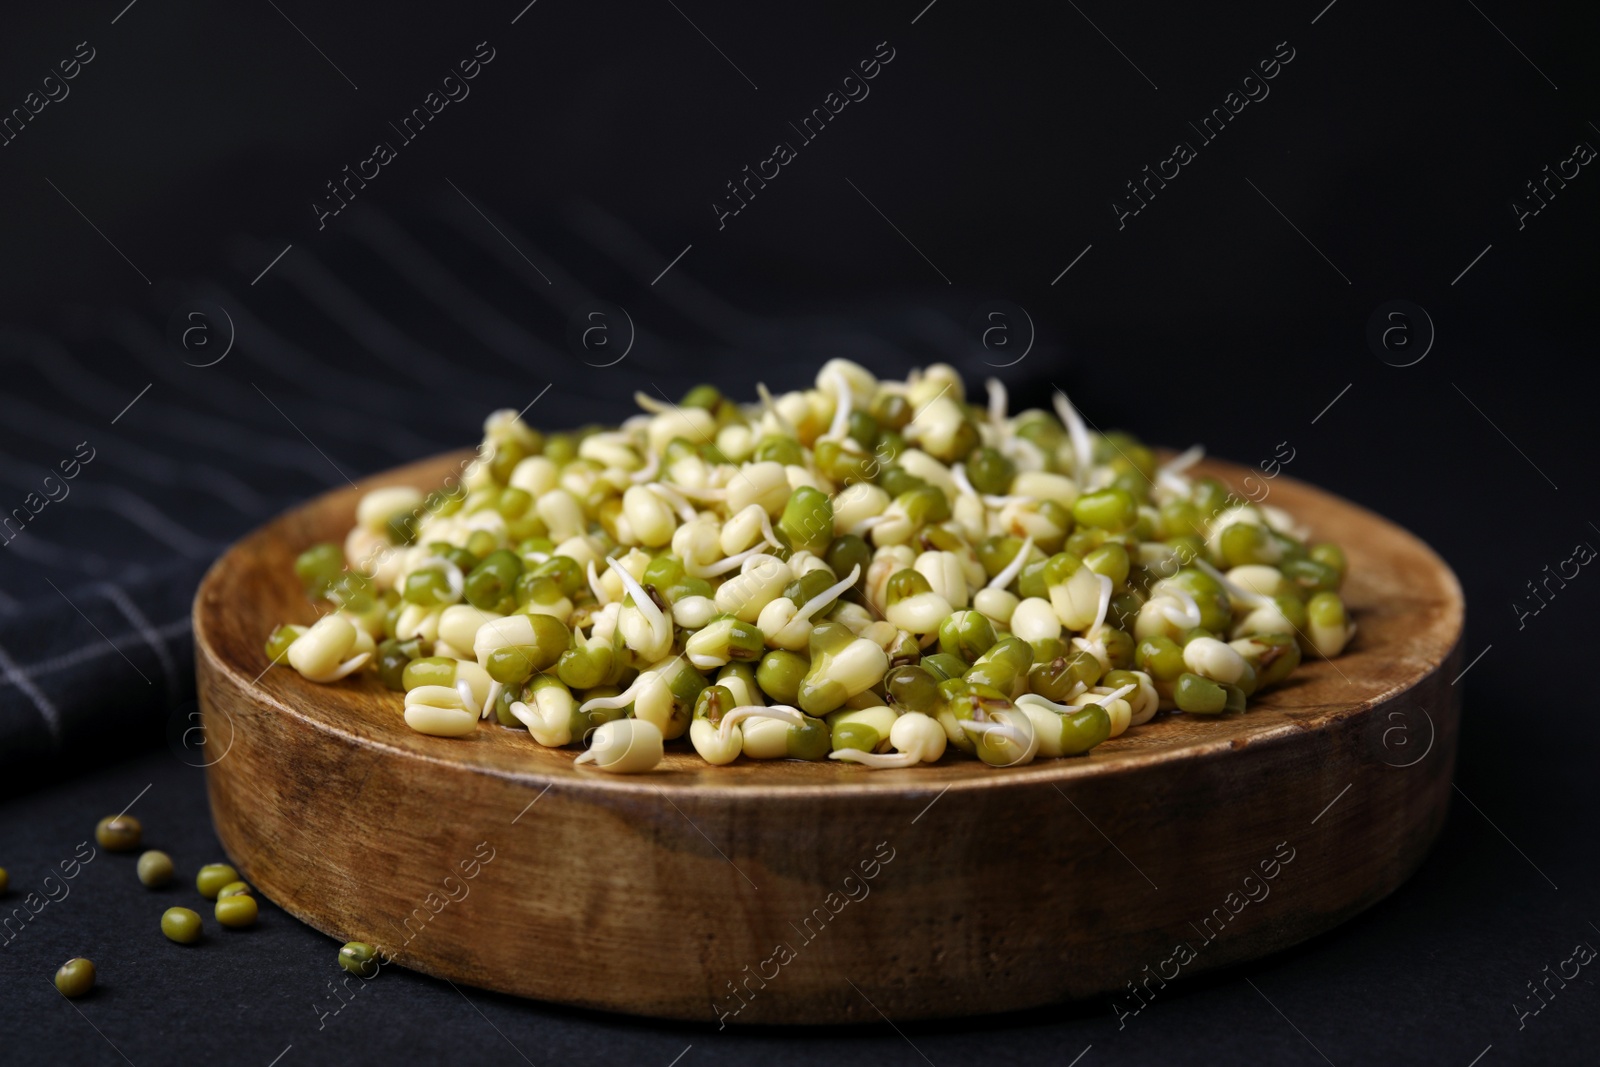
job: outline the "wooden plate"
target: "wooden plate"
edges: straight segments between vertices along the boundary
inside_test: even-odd
[[[1120,989],[1119,1011],[1133,1011],[1170,979],[1270,953],[1327,930],[1385,897],[1416,868],[1444,822],[1456,746],[1463,597],[1450,568],[1410,533],[1341,499],[1279,476],[1269,499],[1347,550],[1351,571],[1345,593],[1361,631],[1338,661],[1307,663],[1289,684],[1254,700],[1249,713],[1216,719],[1166,715],[1080,757],[1000,770],[950,755],[938,766],[883,772],[825,763],[743,761],[713,769],[684,747],[646,777],[611,777],[572,764],[577,750],[544,750],[522,732],[485,724],[468,740],[423,737],[403,724],[400,699],[373,678],[320,687],[285,668],[267,669],[262,641],[277,622],[313,620],[290,567],[296,553],[316,540],[339,539],[352,524],[358,491],[339,489],[281,517],[238,543],[206,575],[193,608],[200,698],[209,739],[223,755],[207,771],[217,834],[244,876],[286,910],[339,940],[366,939],[407,967],[472,985],[550,1001],[654,1016],[736,1023],[825,1023],[992,1013]],[[387,483],[434,487],[463,457],[445,456],[363,481],[363,490]],[[1247,471],[1208,460],[1204,470],[1235,482]]]

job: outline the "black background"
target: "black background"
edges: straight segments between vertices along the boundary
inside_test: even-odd
[[[544,396],[529,420],[552,425],[625,416],[635,390],[676,393],[709,377],[737,395],[802,386],[828,354],[850,354],[884,375],[945,358],[977,382],[999,372],[1020,407],[1062,385],[1095,422],[1252,463],[1292,444],[1291,474],[1353,498],[1418,532],[1455,566],[1469,597],[1465,715],[1456,803],[1440,844],[1414,880],[1368,914],[1316,941],[1238,972],[1181,986],[1120,1032],[1104,1003],[930,1026],[854,1030],[732,1033],[569,1012],[390,972],[320,1034],[309,1002],[335,974],[331,944],[270,907],[259,929],[178,959],[134,922],[142,890],[107,856],[1,956],[4,1045],[15,1061],[123,1062],[88,1022],[136,1064],[177,1061],[219,1047],[241,1063],[393,1058],[478,1063],[570,1061],[707,1062],[1054,1062],[1133,1062],[1450,1063],[1591,1062],[1600,1019],[1588,971],[1520,1030],[1513,1001],[1596,930],[1590,576],[1520,625],[1513,599],[1600,529],[1591,499],[1596,199],[1588,166],[1521,228],[1511,202],[1581,141],[1598,144],[1593,5],[1299,3],[1229,5],[746,5],[724,3],[372,5],[112,3],[7,13],[0,52],[0,108],[13,108],[85,39],[96,57],[0,154],[0,303],[7,397],[37,418],[6,416],[5,461],[50,465],[96,424],[108,458],[95,477],[134,488],[215,546],[321,488],[473,439],[484,411]],[[81,774],[5,802],[0,843],[15,891],[34,884],[94,823],[152,782],[135,811],[184,867],[216,855],[198,774],[161,749]],[[224,451],[207,458],[245,482],[258,499],[222,517],[204,511],[183,488],[145,486],[109,461],[119,448],[179,454],[182,426],[208,419],[251,428],[295,457],[268,471]],[[340,215],[319,230],[311,203],[484,40],[496,58]],[[711,203],[884,40],[896,57],[797,159],[720,231]],[[1194,162],[1120,229],[1111,203],[1282,42],[1296,57]],[[568,335],[596,299],[626,308],[638,340],[619,364],[572,346]],[[235,346],[223,363],[176,341],[198,299],[232,316]],[[75,1012],[46,982],[64,957],[100,960],[103,988]],[[1374,351],[1366,336],[1375,309],[1403,298],[1427,311],[1406,321],[1410,347]],[[70,549],[94,542],[102,516],[69,500],[39,535]],[[48,566],[0,571],[21,611],[48,592]],[[1006,300],[1009,347],[984,347],[974,317]]]

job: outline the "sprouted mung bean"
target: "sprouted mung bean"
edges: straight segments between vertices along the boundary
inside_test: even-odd
[[[423,734],[468,738],[487,717],[548,747],[589,744],[578,762],[615,773],[649,771],[675,741],[717,766],[738,759],[829,759],[886,769],[936,762],[953,749],[999,767],[1082,753],[1167,711],[1207,717],[1243,711],[1252,693],[1282,682],[1306,655],[1337,657],[1356,630],[1339,595],[1347,561],[1336,545],[1317,543],[1282,509],[1239,499],[1215,478],[1191,476],[1198,447],[1166,462],[1126,433],[1093,433],[1059,390],[1052,411],[1008,413],[1005,387],[990,379],[986,405],[970,404],[955,370],[937,364],[900,381],[880,381],[861,366],[837,358],[823,365],[812,388],[741,405],[702,385],[676,403],[637,394],[642,412],[617,427],[540,434],[507,409],[488,417],[481,451],[451,491],[385,487],[365,494],[345,543],[309,547],[294,566],[309,597],[330,609],[312,627],[282,625],[266,639],[267,657],[321,683],[368,671],[404,697],[404,722]]]

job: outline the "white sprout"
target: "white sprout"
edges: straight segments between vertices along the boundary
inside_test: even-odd
[[[1013,702],[1018,707],[1035,707],[1061,714],[1079,711],[1088,701],[1076,703],[1076,699],[1087,692],[1087,686],[1082,682],[1077,682],[1065,696],[1063,703],[1057,703],[1040,694],[1029,692],[1018,695]]]
[[[859,535],[868,531],[888,520],[895,517],[886,511],[877,515],[868,517],[857,523],[853,529]]]
[[[950,469],[951,476],[960,491],[965,495],[977,497],[981,496],[972,485],[965,472],[965,463],[955,463]]]
[[[916,752],[872,753],[857,749],[841,749],[830,752],[829,759],[861,764],[872,769],[899,769],[912,767],[923,761]]]
[[[848,576],[820,592],[809,600],[792,619],[789,625],[800,624],[807,624],[814,615],[832,605],[834,600],[855,585],[860,576],[860,567],[858,563],[852,567]]]
[[[1005,423],[1008,404],[1008,396],[1005,384],[995,377],[991,377],[986,380],[986,386],[988,393],[988,415],[990,420],[998,430],[1003,428]]]
[[[749,560],[766,554],[767,545],[759,543],[750,548],[713,564],[701,565],[688,559],[683,560],[685,573],[692,577],[703,578],[713,577],[736,570]]]
[[[1156,474],[1156,484],[1162,489],[1178,497],[1187,497],[1192,488],[1192,482],[1183,474],[1205,455],[1203,447],[1197,444],[1191,447],[1158,468]]]
[[[1092,634],[1098,634],[1104,625],[1108,613],[1114,587],[1112,581],[1108,576],[1096,573],[1100,590],[1095,622],[1088,628],[1087,633]]]
[[[1106,694],[1099,695],[1095,701],[1089,703],[1107,702],[1124,698],[1139,688],[1138,683],[1128,683]]]
[[[658,399],[642,391],[635,391],[634,398],[636,404],[643,410],[652,414],[662,414],[674,409],[668,402]]]
[[[697,513],[692,504],[676,488],[660,482],[649,482],[644,487],[658,496],[676,509],[681,522],[686,523],[694,521]]]
[[[1289,513],[1274,505],[1262,504],[1260,507],[1267,526],[1275,531],[1302,541],[1309,540],[1311,532],[1309,527],[1295,521]]]
[[[957,489],[967,496],[975,496],[981,500],[983,495],[973,488],[970,478],[966,477],[966,464],[959,462],[950,466],[950,482],[954,482]]]
[[[1218,582],[1231,598],[1252,607],[1258,607],[1276,603],[1272,598],[1240,586],[1223,573],[1204,560],[1197,557],[1193,562],[1198,567]]]
[[[1072,645],[1090,654],[1100,663],[1103,670],[1110,670],[1110,656],[1104,641],[1103,629],[1108,612],[1114,584],[1108,576],[1095,573],[1100,589],[1095,620],[1087,629],[1084,636],[1076,636],[1072,638]]]
[[[336,681],[346,677],[366,664],[372,656],[372,651],[360,653],[348,659],[342,663],[327,677],[327,681]]]
[[[660,467],[661,457],[654,449],[646,447],[647,458],[645,466],[639,470],[631,473],[629,477],[634,484],[641,484],[649,482],[656,477]]]
[[[771,522],[771,518],[764,509],[761,509],[758,518],[763,540],[772,547],[782,550],[786,547],[777,537]]]
[[[467,710],[477,712],[477,717],[482,718],[482,709],[476,709],[476,701],[470,684],[464,679],[457,679],[454,687],[459,694]]]
[[[494,709],[496,703],[504,688],[503,684],[492,679],[479,718],[487,718]]]
[[[1187,470],[1201,460],[1206,453],[1202,445],[1195,444],[1171,460],[1161,466],[1160,470],[1180,473]]]
[[[1019,706],[1032,706],[1062,714],[1080,711],[1090,704],[1104,704],[1114,700],[1124,698],[1140,687],[1134,683],[1129,683],[1106,694],[1090,694],[1082,683],[1078,683],[1065,699],[1068,703],[1056,703],[1041,695],[1032,692],[1022,694],[1015,699],[1014,703]],[[1087,697],[1092,695],[1093,699],[1083,699],[1081,703],[1072,703],[1081,696]]]
[[[791,437],[798,439],[798,434],[795,428],[780,412],[770,391],[764,383],[758,381],[757,390],[764,413],[772,417],[780,429]]]
[[[421,570],[433,567],[439,568],[445,575],[449,583],[451,592],[451,602],[459,602],[464,592],[464,577],[459,567],[449,560],[440,556],[434,555],[426,558],[420,562],[414,570]]]
[[[1041,707],[1048,712],[1056,712],[1060,715],[1080,709],[1083,705],[1071,703],[1074,693],[1067,694],[1067,704],[1057,704],[1047,696],[1041,696],[1037,693],[1024,693],[1013,701],[1019,707]],[[1080,694],[1083,690],[1083,684],[1081,680],[1075,688]]]
[[[997,711],[985,719],[959,720],[964,731],[982,738],[991,733],[1020,750],[1016,758],[1009,765],[1029,762],[1037,750],[1037,736],[1025,714],[1015,714],[1005,711]]]
[[[839,442],[842,450],[856,456],[863,457],[867,457],[872,454],[854,438],[847,436]]]
[[[966,472],[964,463],[956,463],[950,469],[951,478],[963,494],[976,497],[987,507],[999,508],[1014,504],[1032,503],[1032,498],[1024,495],[981,495],[971,484]]]
[[[727,487],[693,487],[678,485],[675,490],[686,497],[715,501],[726,500],[729,494]]]
[[[1158,597],[1153,597],[1149,604],[1155,604],[1156,607],[1170,623],[1181,628],[1190,629],[1201,625],[1201,613],[1197,603],[1187,589],[1174,584],[1164,583]],[[1182,614],[1175,612],[1171,605],[1156,603],[1162,597],[1178,602]]]
[[[829,372],[830,383],[834,385],[836,393],[836,404],[833,420],[824,439],[837,441],[845,439],[848,431],[849,419],[852,413],[853,396],[848,380],[840,369],[836,367]]]
[[[599,605],[604,606],[610,604],[611,600],[598,576],[594,560],[590,559],[586,565],[586,571],[589,586]]]
[[[860,568],[858,564],[853,566],[849,575],[835,584],[823,590],[806,602],[804,606],[775,630],[767,640],[779,648],[803,647],[810,630],[810,621],[815,615],[831,606],[836,599],[855,585],[860,575]],[[787,599],[781,598],[771,603],[790,603]]]
[[[1032,471],[1043,470],[1046,466],[1043,452],[1031,441],[1010,432],[1010,423],[1006,424],[1006,434],[1000,446],[1002,451],[1015,462],[1019,471]]]
[[[648,623],[651,629],[652,647],[659,649],[670,645],[672,635],[671,622],[641,585],[619,562],[615,557],[608,561],[633,599],[635,608]]]
[[[1033,538],[1030,533],[1025,539],[1020,549],[1010,562],[989,582],[987,588],[994,589],[1006,589],[1022,570],[1034,546]]]
[[[595,710],[616,710],[624,708],[629,704],[633,703],[639,692],[655,681],[658,676],[658,672],[646,670],[640,673],[626,690],[613,696],[592,698],[586,701],[578,709],[585,713]]]
[[[805,726],[805,717],[798,709],[787,705],[742,705],[731,709],[723,715],[719,725],[719,734],[723,740],[727,740],[731,735],[733,727],[744,721],[752,719],[765,719],[782,721],[794,726]]]
[[[922,762],[932,763],[938,761],[946,750],[947,736],[939,723],[927,715],[917,712],[908,712],[896,718],[889,732],[889,741],[898,751],[893,754],[883,754],[856,749],[840,749],[829,754],[831,759],[856,763],[875,769],[908,768]]]
[[[1087,639],[1080,636],[1072,638],[1072,645],[1093,656],[1099,663],[1102,671],[1110,670],[1111,665],[1109,653],[1102,639]]]
[[[1163,468],[1158,470],[1156,474],[1156,485],[1161,489],[1179,498],[1187,497],[1192,489],[1192,484],[1181,474]]]
[[[612,640],[616,632],[620,617],[621,605],[615,602],[603,606],[591,613],[589,619],[590,628],[589,641],[598,639],[608,642]]]
[[[1092,460],[1092,444],[1088,430],[1081,416],[1062,390],[1057,388],[1054,398],[1054,407],[1064,425],[1069,431],[1075,454],[1075,469],[1080,478],[1086,477],[1091,468]]]

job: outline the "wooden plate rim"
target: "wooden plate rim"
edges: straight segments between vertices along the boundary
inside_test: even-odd
[[[1340,496],[1281,474],[1274,485],[1291,487],[1291,494],[1314,494],[1399,538],[1408,550],[1432,562],[1443,582],[1447,611],[1437,625],[1450,627],[1451,635],[1439,662],[1389,689],[1345,706],[1329,705],[1317,717],[1287,722],[1243,737],[1180,741],[1159,749],[1124,753],[1116,761],[1041,760],[1017,769],[974,768],[972,775],[923,783],[914,779],[927,769],[864,772],[842,768],[839,780],[826,782],[743,782],[732,788],[667,772],[636,776],[608,775],[604,772],[516,771],[420,752],[340,728],[337,723],[302,711],[257,685],[257,677],[220,656],[213,641],[210,595],[234,566],[253,566],[251,546],[272,539],[297,515],[327,507],[348,496],[351,509],[362,491],[348,486],[333,489],[284,512],[239,539],[211,565],[197,589],[192,611],[195,650],[236,687],[302,723],[351,745],[380,748],[392,754],[533,787],[562,785],[630,798],[654,791],[703,801],[769,797],[922,795],[1016,786],[1039,786],[1149,770],[1173,761],[1211,761],[1246,748],[1275,745],[1296,736],[1342,723],[1420,686],[1452,661],[1463,634],[1464,602],[1458,577],[1427,544],[1408,530]],[[471,454],[463,450],[408,464],[362,480],[370,487],[393,484],[437,485],[436,475]],[[1254,471],[1208,457],[1197,469],[1231,482]],[[263,634],[276,620],[263,620]],[[576,757],[576,750],[557,750]]]

